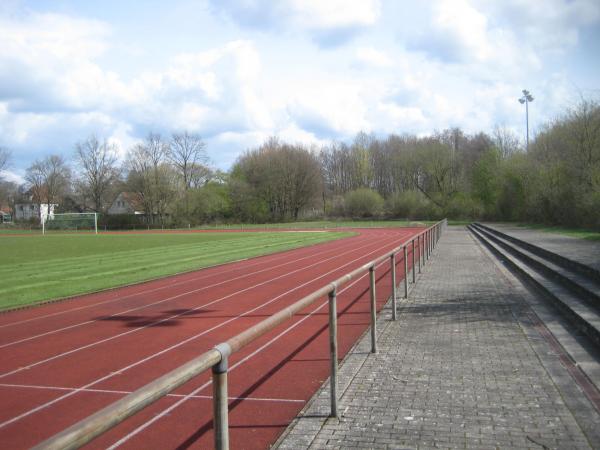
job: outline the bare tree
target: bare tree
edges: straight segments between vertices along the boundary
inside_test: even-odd
[[[206,165],[198,164],[194,164],[190,169],[190,177],[189,181],[190,185],[190,188],[200,188],[205,185],[210,181],[211,181],[219,176]]]
[[[189,199],[190,189],[208,179],[209,169],[205,165],[208,159],[205,152],[205,144],[200,136],[196,134],[191,134],[186,131],[179,133],[173,133],[169,147],[168,158],[175,169],[182,186],[183,190],[180,195],[182,202],[184,216],[189,217]]]
[[[240,183],[245,187],[238,192],[238,197],[242,199],[245,209],[249,207],[248,203],[264,204],[268,209],[268,215],[271,220],[284,220],[290,218],[297,220],[301,211],[316,201],[318,195],[321,191],[321,170],[318,157],[307,148],[297,145],[282,144],[277,139],[271,138],[264,143],[260,148],[248,152],[238,159],[233,171],[234,180]],[[249,191],[253,198],[248,200]]]
[[[138,144],[129,151],[127,157],[127,166],[129,170],[128,179],[129,186],[141,196],[148,219],[152,221],[155,215],[162,222],[166,213],[167,208],[174,195],[174,188],[173,171],[167,160],[169,149],[167,145],[159,134],[150,133],[144,143]]]
[[[0,148],[0,172],[8,168],[11,158],[11,153],[8,149],[1,147]]]
[[[19,187],[16,183],[8,181],[0,181],[0,205],[4,206],[5,205],[10,207],[14,212],[15,208],[15,200],[17,199]]]
[[[90,136],[89,138],[76,144],[76,150],[75,155],[77,163],[81,170],[82,177],[82,181],[81,185],[87,197],[91,199],[95,211],[98,212],[102,211],[106,205],[107,197],[111,187],[119,177],[119,171],[116,165],[117,159],[116,146],[109,143],[105,140],[101,142],[96,136]]]
[[[196,134],[191,134],[186,132],[173,134],[171,139],[168,156],[173,165],[176,167],[183,181],[183,186],[186,191],[192,186],[193,180],[193,173],[196,166],[206,164],[208,160],[205,151],[205,144],[200,136]]]
[[[569,112],[566,119],[567,131],[566,136],[567,142],[577,174],[577,178],[589,188],[595,187],[594,179],[599,181],[600,177],[598,174],[600,166],[600,105],[593,101],[581,100],[577,107]]]
[[[435,139],[429,139],[422,140],[418,155],[421,171],[421,175],[416,187],[426,196],[437,205],[441,207],[445,206],[450,197],[455,191],[452,178],[452,165],[451,148]]]
[[[50,210],[50,205],[57,203],[59,199],[67,190],[69,186],[71,173],[63,157],[56,155],[52,155],[43,159],[35,161],[26,171],[25,178],[29,185],[35,200],[41,204],[46,204],[49,212]]]
[[[500,152],[503,158],[506,159],[518,151],[520,147],[520,143],[518,137],[509,129],[504,126],[495,125],[493,132],[493,142]]]

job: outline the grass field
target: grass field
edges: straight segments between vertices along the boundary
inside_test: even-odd
[[[28,304],[80,294],[132,283],[254,256],[262,255],[349,236],[349,232],[307,233],[232,232],[228,233],[162,233],[86,234],[13,235],[3,234],[0,238],[1,257],[0,264],[0,309],[8,309]]]

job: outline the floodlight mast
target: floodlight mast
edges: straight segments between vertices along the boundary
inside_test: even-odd
[[[526,104],[526,149],[528,152],[529,142],[529,136],[528,115],[528,103],[533,101],[534,99],[532,95],[531,95],[529,91],[524,89],[523,91],[522,89],[523,96],[517,100],[522,104]]]

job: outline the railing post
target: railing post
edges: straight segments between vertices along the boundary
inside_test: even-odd
[[[404,298],[407,299],[408,297],[408,274],[407,249],[405,244],[403,247],[403,252],[404,272]]]
[[[338,417],[337,398],[337,384],[338,362],[337,333],[337,318],[336,295],[336,287],[328,294],[329,302],[329,332],[330,354],[331,371],[330,382],[331,417]]]
[[[431,230],[428,230],[428,259],[430,258],[431,254]]]
[[[373,265],[369,268],[370,288],[371,328],[371,353],[377,353],[376,330],[376,301],[375,278],[375,266]]]
[[[430,235],[430,257],[433,249],[433,231],[432,229],[429,231]]]
[[[392,320],[397,320],[397,294],[396,277],[396,273],[395,254],[392,253],[390,257],[391,269],[392,293]]]
[[[418,265],[419,275],[421,272],[422,257],[421,246],[421,236],[418,236],[417,239],[417,245],[419,253],[418,256]]]
[[[427,250],[426,252],[427,256],[427,260],[429,260],[430,254],[430,244],[431,246],[430,237],[430,230],[427,230],[427,235],[426,244]]]
[[[413,285],[416,281],[415,264],[415,242],[413,238],[412,243],[412,279]]]
[[[430,254],[431,237],[431,233],[430,230],[427,230],[427,237],[426,241],[427,249],[427,260],[429,260]]]
[[[216,450],[229,450],[228,420],[228,388],[227,384],[228,358],[231,353],[231,349],[228,344],[219,344],[216,348],[221,354],[221,362],[212,367],[213,401],[214,442]]]

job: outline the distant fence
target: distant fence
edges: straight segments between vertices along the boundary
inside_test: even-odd
[[[99,411],[38,445],[34,449],[75,449],[81,447],[205,371],[212,368],[214,430],[215,448],[219,450],[229,449],[228,402],[228,360],[230,355],[252,342],[324,296],[328,296],[329,316],[329,341],[331,370],[330,385],[331,417],[338,417],[337,394],[338,351],[337,346],[337,291],[339,287],[368,272],[370,287],[370,317],[371,353],[377,353],[376,328],[376,300],[375,271],[378,264],[389,259],[391,264],[392,290],[392,319],[396,320],[396,255],[401,255],[403,259],[404,283],[404,296],[408,297],[408,248],[410,247],[412,258],[412,277],[415,282],[415,264],[420,268],[429,258],[447,223],[445,219],[416,235],[393,250],[371,261],[304,297],[298,301],[201,355]]]

